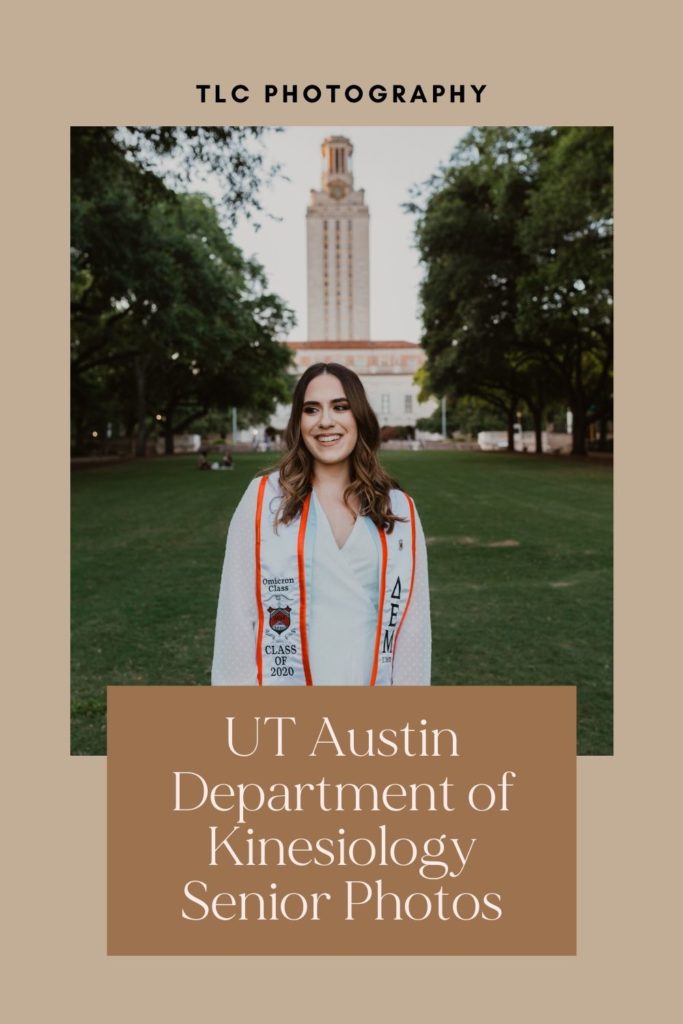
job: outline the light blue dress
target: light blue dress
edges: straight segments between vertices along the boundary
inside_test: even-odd
[[[343,546],[339,549],[326,514],[314,491],[310,508],[312,548],[310,555],[310,592],[309,647],[312,679],[315,685],[368,685],[372,670],[378,611],[380,551],[377,529],[370,518],[359,516]]]

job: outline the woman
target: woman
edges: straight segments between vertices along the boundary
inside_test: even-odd
[[[380,428],[358,376],[338,363],[318,363],[308,368],[297,384],[285,437],[287,451],[276,472],[252,481],[230,523],[218,608],[212,677],[212,684],[346,685],[429,684],[431,648],[427,562],[423,532],[412,500],[398,488],[377,461]]]

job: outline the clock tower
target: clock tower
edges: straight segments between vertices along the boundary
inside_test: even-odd
[[[364,190],[354,190],[352,166],[353,146],[348,138],[341,136],[329,136],[322,143],[323,168],[320,190],[312,190],[307,211],[307,264],[308,340],[369,340],[369,212],[364,200]]]

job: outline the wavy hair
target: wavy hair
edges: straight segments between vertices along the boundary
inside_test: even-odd
[[[376,416],[369,403],[361,381],[355,373],[341,364],[319,362],[308,367],[297,383],[293,396],[291,413],[284,437],[287,451],[277,467],[282,494],[282,501],[276,516],[276,528],[280,523],[288,524],[300,513],[306,497],[311,492],[314,460],[304,443],[301,433],[301,422],[305,395],[309,383],[319,375],[327,373],[334,375],[341,383],[357,426],[358,441],[350,457],[350,482],[344,492],[344,503],[356,513],[350,499],[355,499],[361,515],[367,516],[380,528],[391,534],[395,522],[404,520],[391,512],[390,489],[400,487],[380,465],[377,455],[380,443],[380,427]]]

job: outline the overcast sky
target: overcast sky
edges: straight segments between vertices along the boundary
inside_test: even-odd
[[[321,162],[320,144],[328,134],[348,135],[354,145],[353,162],[355,188],[365,188],[365,199],[370,211],[370,339],[419,341],[418,296],[420,270],[412,239],[414,218],[400,208],[409,199],[409,187],[428,178],[450,155],[457,142],[468,129],[461,127],[365,127],[338,126],[292,127],[265,137],[270,158],[282,164],[289,181],[280,180],[261,194],[264,208],[282,220],[261,219],[262,227],[257,233],[246,219],[239,223],[234,238],[247,255],[256,256],[266,269],[271,288],[284,299],[297,315],[297,325],[289,336],[291,340],[306,340],[306,209],[311,188],[320,188]]]

